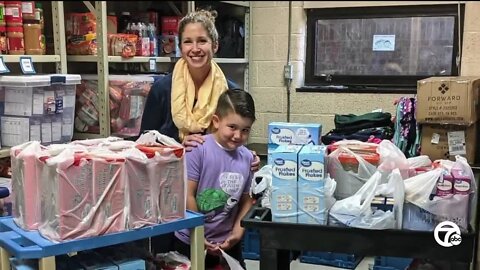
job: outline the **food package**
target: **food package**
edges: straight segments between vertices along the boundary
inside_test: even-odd
[[[121,137],[126,137],[137,136],[140,131],[140,126],[146,99],[154,80],[153,77],[144,75],[111,75],[109,78],[109,99],[111,130],[113,135]],[[77,91],[77,112],[75,120],[75,130],[82,132],[98,132],[99,113],[98,102],[98,85],[96,82],[96,76],[84,75],[82,78],[82,82]]]
[[[130,57],[134,57],[136,53],[136,45],[138,37],[137,35],[129,34],[108,34],[108,43],[109,55],[116,56],[121,56],[126,58]]]

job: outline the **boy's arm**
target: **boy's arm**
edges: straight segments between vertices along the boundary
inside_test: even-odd
[[[197,181],[189,180],[187,182],[187,198],[186,205],[187,209],[196,212],[198,212],[198,209],[196,201],[196,193],[198,185],[198,183]]]
[[[241,221],[253,205],[254,201],[253,198],[250,197],[248,193],[243,193],[241,199],[239,203],[239,211],[236,218],[231,234],[223,244],[219,246],[224,250],[227,250],[231,248],[241,240],[243,236],[245,230],[241,225]]]

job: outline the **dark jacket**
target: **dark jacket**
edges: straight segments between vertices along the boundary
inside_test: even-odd
[[[163,134],[173,138],[179,142],[179,134],[178,129],[173,121],[171,110],[171,98],[172,78],[172,74],[169,74],[158,80],[153,84],[146,101],[141,124],[140,133],[142,133],[147,130],[156,130]],[[239,86],[233,82],[227,79],[228,88],[231,89],[239,88]]]

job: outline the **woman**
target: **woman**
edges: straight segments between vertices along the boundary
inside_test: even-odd
[[[141,126],[141,132],[148,130],[156,130],[183,143],[187,151],[204,142],[204,135],[209,129],[219,96],[228,89],[239,88],[231,81],[226,79],[221,69],[212,59],[218,49],[219,39],[215,24],[216,12],[200,10],[188,14],[179,22],[179,46],[183,57],[176,63],[172,74],[167,75],[153,84],[145,105]],[[156,253],[172,250],[169,244],[174,238],[169,235],[152,238],[152,245]],[[255,158],[251,165],[252,171],[257,171],[260,164],[260,158],[254,152]]]
[[[153,84],[145,105],[141,126],[141,132],[148,130],[156,130],[183,143],[188,152],[199,143],[204,143],[203,135],[209,130],[212,116],[216,108],[216,103],[220,94],[228,89],[239,88],[236,84],[226,79],[220,67],[212,59],[218,48],[219,40],[218,33],[215,27],[215,19],[216,13],[204,10],[198,10],[187,15],[179,22],[179,46],[183,57],[176,63],[172,74],[167,75]],[[258,169],[259,159],[257,155],[251,169]]]

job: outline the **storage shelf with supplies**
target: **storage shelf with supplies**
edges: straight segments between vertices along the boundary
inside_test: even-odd
[[[114,34],[116,32],[107,32],[119,26],[121,17],[117,21],[118,26],[110,21],[112,13],[118,15],[124,12],[145,12],[149,10],[158,10],[163,12],[148,15],[155,17],[160,15],[165,16],[177,16],[181,17],[187,13],[211,4],[213,9],[219,12],[219,17],[234,18],[244,24],[242,34],[244,42],[242,49],[235,50],[236,55],[217,54],[224,57],[215,57],[214,61],[222,65],[225,75],[230,79],[236,82],[239,86],[248,91],[249,85],[249,47],[251,18],[250,13],[250,1],[213,1],[209,2],[199,1],[169,1],[162,4],[146,1],[139,10],[138,2],[128,1],[122,7],[112,4],[107,1],[83,1],[84,6],[80,3],[66,3],[66,12],[90,12],[95,14],[96,26],[96,48],[95,55],[70,55],[66,56],[69,67],[79,74],[86,74],[85,69],[98,76],[98,97],[97,101],[98,117],[97,116],[98,133],[75,133],[75,138],[91,138],[112,136],[113,131],[109,100],[109,79],[111,74],[125,74],[162,73],[170,72],[179,58],[178,53],[159,57],[149,56],[136,56],[128,58],[117,55],[113,56],[108,43],[110,33]],[[243,55],[238,55],[239,50],[243,52]],[[75,63],[83,63],[78,65]]]

